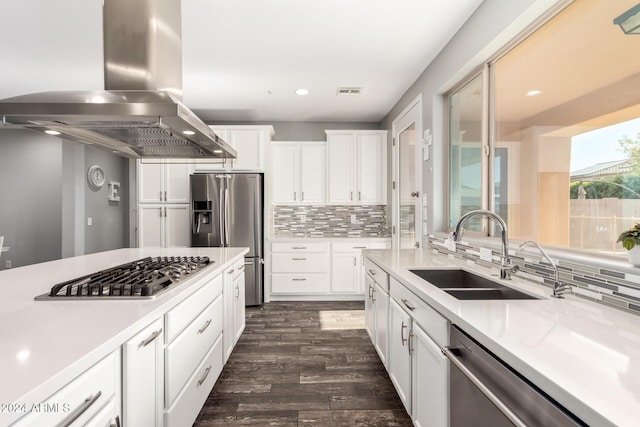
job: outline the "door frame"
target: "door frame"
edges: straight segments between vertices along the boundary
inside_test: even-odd
[[[400,147],[398,135],[412,124],[415,123],[416,145],[416,154],[415,175],[416,190],[421,195],[416,199],[415,220],[415,235],[416,241],[422,248],[422,201],[424,197],[422,190],[423,185],[422,178],[423,135],[422,124],[422,94],[420,94],[392,121],[392,183],[391,187],[392,193],[392,247],[396,249],[400,249],[399,217],[400,219],[399,180],[399,149]]]

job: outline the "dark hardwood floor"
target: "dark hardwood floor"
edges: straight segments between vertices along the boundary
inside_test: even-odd
[[[227,426],[237,425],[260,426],[412,426],[411,422],[397,394],[364,329],[345,329],[329,330],[321,328],[320,312],[339,310],[363,310],[363,302],[278,302],[266,304],[261,308],[247,308],[247,327],[193,426],[200,427]],[[338,324],[348,324],[338,312]],[[354,316],[362,314],[355,311]]]

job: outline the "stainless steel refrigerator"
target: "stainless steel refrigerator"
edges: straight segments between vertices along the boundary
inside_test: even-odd
[[[263,301],[263,180],[262,174],[250,173],[209,173],[207,174],[194,174],[190,176],[191,199],[191,216],[192,224],[191,247],[248,247],[250,252],[245,255],[245,282],[246,306],[262,305]]]

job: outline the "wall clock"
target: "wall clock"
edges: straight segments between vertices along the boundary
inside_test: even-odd
[[[105,174],[101,166],[97,165],[93,165],[88,169],[87,176],[88,182],[90,186],[94,189],[100,189],[104,185],[105,181]]]

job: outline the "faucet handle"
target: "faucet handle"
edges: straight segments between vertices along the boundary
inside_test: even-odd
[[[563,295],[568,292],[572,291],[572,287],[570,284],[561,282],[559,281],[554,284],[554,287],[552,296],[558,298],[563,298]]]

